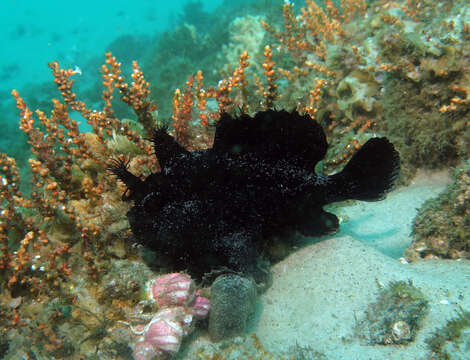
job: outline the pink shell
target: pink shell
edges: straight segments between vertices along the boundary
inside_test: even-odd
[[[183,305],[192,300],[194,295],[194,284],[189,275],[180,273],[172,273],[160,276],[154,279],[151,284],[151,295],[152,297],[160,307],[164,307],[176,305]]]
[[[177,322],[181,322],[185,315],[185,308],[180,306],[173,306],[175,307],[171,307],[165,308],[160,310],[153,316],[152,321],[157,321],[155,320],[162,319],[171,320]]]
[[[133,356],[134,360],[149,360],[153,359],[157,356],[161,356],[159,357],[162,358],[163,354],[160,350],[156,349],[150,342],[146,341],[141,341],[136,344],[133,354]]]
[[[198,319],[204,319],[208,315],[210,308],[210,301],[207,297],[197,296],[195,299],[194,304],[192,308],[194,312],[194,316]]]
[[[193,316],[194,312],[190,307],[190,309],[183,307],[179,306],[170,307],[164,308],[158,311],[154,316],[151,323],[160,320],[168,320],[179,323],[183,331],[183,336],[187,335],[191,332],[193,323]],[[151,325],[148,323],[147,328]]]
[[[145,338],[146,342],[150,343],[157,349],[167,352],[177,353],[181,344],[183,333],[182,327],[180,323],[172,320],[156,318],[149,325],[145,334]]]

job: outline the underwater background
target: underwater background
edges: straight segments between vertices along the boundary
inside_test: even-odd
[[[0,359],[359,359],[470,359],[470,4],[465,0],[403,0],[279,1],[275,0],[215,1],[141,1],[131,5],[128,1],[63,3],[4,0],[0,6],[2,55],[0,59],[0,354]],[[215,269],[202,280],[174,270],[165,255],[137,243],[126,215],[133,205],[121,199],[128,189],[108,172],[112,163],[121,163],[139,178],[161,171],[152,146],[153,129],[167,127],[170,135],[191,152],[212,147],[215,125],[222,113],[252,115],[268,109],[296,110],[321,124],[329,144],[327,156],[316,166],[317,173],[330,174],[340,171],[362,145],[374,137],[388,137],[401,156],[401,171],[394,191],[378,202],[347,201],[326,207],[340,219],[340,232],[319,238],[295,235],[288,239],[274,238],[263,250],[262,262],[270,278],[264,283],[228,269]]]

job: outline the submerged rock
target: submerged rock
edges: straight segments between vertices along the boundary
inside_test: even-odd
[[[366,312],[365,319],[359,324],[358,329],[368,340],[372,344],[390,345],[395,344],[406,344],[414,340],[428,309],[428,302],[424,294],[413,285],[411,281],[397,281],[391,283],[383,290],[374,303],[370,304]]]

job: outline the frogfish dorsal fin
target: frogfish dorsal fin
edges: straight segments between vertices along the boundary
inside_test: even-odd
[[[151,140],[153,143],[154,151],[157,158],[162,169],[166,168],[171,160],[175,158],[184,154],[190,153],[182,146],[168,133],[168,128],[165,126],[160,126],[155,129]]]
[[[217,123],[213,147],[214,152],[229,152],[235,154],[242,154],[258,153],[269,161],[276,161],[283,159],[294,161],[296,165],[313,169],[317,162],[323,159],[327,150],[327,142],[325,134],[320,125],[308,115],[301,115],[295,110],[291,112],[283,110],[267,110],[256,113],[254,117],[244,114],[237,116],[232,116],[226,113],[222,114],[220,119]]]

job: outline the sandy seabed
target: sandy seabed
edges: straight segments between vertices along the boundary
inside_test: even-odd
[[[409,264],[401,261],[400,256],[411,241],[411,224],[417,210],[425,200],[434,197],[443,190],[448,180],[443,173],[418,177],[412,185],[393,192],[383,201],[371,203],[358,202],[340,209],[338,215],[343,219],[341,232],[337,235],[301,248],[273,267],[273,285],[261,296],[259,307],[251,331],[255,333],[267,350],[276,353],[283,353],[296,344],[309,347],[325,355],[328,360],[405,359],[426,359],[429,354],[425,340],[437,329],[445,325],[449,319],[456,317],[460,308],[470,309],[470,261],[430,260]],[[423,292],[429,301],[429,310],[414,341],[407,345],[372,345],[355,333],[355,326],[364,316],[364,312],[371,303],[375,301],[380,291],[379,284],[386,285],[392,281],[410,281]],[[188,347],[193,349],[208,341],[207,336],[202,335]]]

